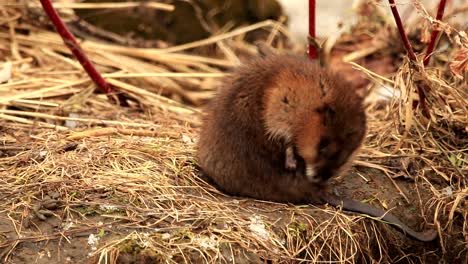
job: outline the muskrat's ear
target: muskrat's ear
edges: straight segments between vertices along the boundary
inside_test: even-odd
[[[331,119],[332,121],[335,117],[336,112],[335,111],[333,108],[326,104],[323,105],[315,109],[314,111],[320,115],[321,117],[322,115],[321,121],[322,119],[322,125],[324,126],[328,126]]]
[[[326,87],[323,81],[323,78],[321,74],[319,76],[319,86],[321,90],[321,98],[325,97],[325,96],[327,93],[329,89],[330,88]]]
[[[357,87],[355,90],[356,93],[359,98],[363,100],[370,94],[370,90],[366,89],[366,87]]]

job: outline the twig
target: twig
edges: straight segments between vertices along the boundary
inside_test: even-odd
[[[391,10],[393,15],[401,38],[407,51],[409,59],[414,69],[415,67],[418,72],[419,68],[413,66],[418,62],[416,56],[410,43],[404,28],[398,11],[396,7],[395,0],[389,0]],[[424,116],[429,117],[429,111],[425,100],[426,96],[425,94],[425,90],[429,90],[428,86],[422,83],[416,83],[417,90],[419,99],[419,103],[423,112]]]
[[[202,40],[198,40],[190,43],[187,43],[163,49],[158,49],[158,53],[172,53],[194,48],[215,43],[216,43],[225,39],[231,38],[240,35],[244,34],[251,31],[266,27],[273,27],[277,26],[277,29],[284,35],[288,36],[288,33],[286,29],[276,21],[270,20],[266,20],[254,24],[243,27],[238,28],[229,32],[219,35],[215,35],[211,37]]]
[[[109,127],[107,128],[103,128],[88,130],[80,132],[77,132],[67,137],[66,140],[79,140],[85,138],[116,135],[120,134],[132,136],[151,137],[157,137],[155,136],[173,138],[175,139],[180,138],[180,133],[176,132],[160,132],[152,130],[145,130],[129,129],[121,128]]]
[[[11,116],[15,116],[17,115],[22,116],[33,117],[37,119],[41,118],[44,119],[58,121],[73,121],[85,123],[87,125],[103,125],[112,126],[127,127],[152,128],[156,128],[159,126],[152,124],[148,124],[132,122],[125,122],[113,120],[109,120],[89,118],[67,117],[48,114],[36,112],[23,111],[15,110],[4,109],[0,109],[0,118],[4,116],[1,115],[6,114]]]
[[[411,203],[407,196],[406,195],[395,181],[390,174],[391,172],[390,170],[382,166],[369,162],[356,160],[356,161],[353,162],[358,166],[360,166],[372,168],[380,170],[387,176],[394,186],[398,191],[402,197],[406,200],[408,204]]]
[[[37,125],[38,127],[42,127],[56,129],[64,131],[68,130],[68,128],[66,127],[60,126],[38,121],[33,121],[29,119],[19,117],[15,116],[8,115],[6,114],[0,113],[0,119],[8,120],[11,121],[23,124],[27,124],[33,126],[33,125]]]
[[[120,3],[114,2],[92,3],[54,3],[53,6],[56,9],[62,8],[79,9],[119,9],[132,8],[142,6],[149,9],[155,9],[167,11],[174,11],[175,7],[174,5],[160,3],[154,2],[141,3],[143,2],[130,2]],[[33,8],[38,7],[34,2],[27,7]],[[6,4],[6,6],[20,6],[23,4]]]
[[[309,44],[308,51],[309,57],[312,61],[313,60],[317,58],[317,52],[316,45],[314,45],[313,41],[315,41],[316,35],[316,1],[314,0],[309,0],[309,41],[308,46]]]
[[[403,42],[408,53],[410,59],[414,62],[416,61],[416,56],[411,45],[407,36],[404,28],[398,11],[394,0],[389,0],[391,10],[395,20],[401,38]]]
[[[96,69],[92,63],[87,57],[74,37],[67,28],[55,10],[50,0],[40,0],[44,10],[51,21],[54,25],[58,33],[62,38],[65,44],[71,51],[86,71],[89,76],[100,89],[106,94],[107,94],[110,100],[115,101],[115,98],[110,95],[115,93],[115,89],[110,85],[106,82]],[[117,95],[119,104],[123,106],[128,106],[128,105],[122,93]]]
[[[425,67],[429,64],[432,53],[435,47],[435,45],[440,31],[438,27],[434,28],[431,34],[431,38],[428,47],[426,51],[425,57],[423,62]],[[446,4],[446,0],[440,0],[440,1],[437,12],[436,19],[440,21],[442,19],[444,12]]]

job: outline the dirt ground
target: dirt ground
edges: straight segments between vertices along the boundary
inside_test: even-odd
[[[197,168],[195,145],[202,112],[200,107],[208,101],[222,82],[219,78],[247,58],[258,56],[260,50],[253,41],[259,40],[278,52],[293,52],[286,28],[278,22],[270,20],[238,28],[226,28],[202,41],[179,46],[163,43],[147,48],[85,38],[80,44],[109,83],[128,97],[129,107],[118,106],[101,93],[94,92],[95,86],[47,21],[41,10],[15,4],[0,7],[7,20],[0,22],[0,155],[0,263],[285,263],[468,263],[468,135],[468,90],[464,60],[468,52],[468,40],[464,32],[442,23],[443,35],[428,67],[419,69],[409,62],[393,21],[371,16],[375,9],[362,8],[358,25],[325,46],[325,58],[357,87],[365,87],[372,91],[388,89],[390,94],[368,104],[368,131],[366,139],[351,170],[330,183],[332,191],[390,211],[415,230],[436,229],[440,235],[434,242],[417,242],[379,219],[347,212],[327,205],[293,205],[226,196],[208,183]],[[419,59],[426,49],[431,23],[423,11],[409,8],[414,11],[412,24],[405,27]],[[420,84],[426,85],[429,117],[421,115],[418,93]],[[452,9],[451,13],[460,16],[465,11]],[[62,16],[73,19],[73,13],[63,12]]]
[[[149,224],[151,218],[143,217],[138,225],[126,218],[131,216],[123,207],[134,205],[131,192],[114,192],[115,184],[107,187],[92,184],[93,171],[75,164],[56,164],[56,169],[45,168],[47,174],[54,174],[56,170],[77,170],[78,182],[73,183],[72,175],[51,182],[47,180],[31,181],[26,185],[35,185],[43,197],[48,196],[58,202],[42,220],[30,210],[18,203],[16,208],[22,207],[23,211],[0,212],[0,225],[1,243],[8,246],[3,248],[2,257],[8,263],[75,263],[79,261],[86,263],[96,263],[100,256],[95,249],[124,240],[131,232],[149,235],[160,234],[183,228],[177,221],[166,224]],[[350,262],[360,263],[371,261],[370,256],[376,261],[402,263],[466,263],[466,245],[463,241],[461,219],[454,219],[451,234],[443,234],[448,251],[444,253],[438,240],[427,243],[416,242],[384,223],[354,214],[347,213],[339,215],[357,227],[349,229],[357,232],[351,235],[359,238],[367,237],[368,249],[374,252],[359,253]],[[431,201],[432,193],[424,183],[401,177],[394,180],[408,201],[400,193],[385,174],[378,170],[356,165],[348,175],[335,180],[332,184],[334,191],[347,197],[352,197],[389,209],[410,226],[418,230],[431,227],[434,208],[426,210]],[[46,162],[37,157],[14,164],[4,161],[21,156],[21,152],[30,147],[28,157],[40,153],[45,145],[48,152],[42,159],[48,159],[52,156],[70,155],[70,160],[86,162],[86,168],[99,167],[102,174],[111,173],[112,167],[107,166],[106,155],[134,150],[143,151],[156,141],[152,138],[119,137],[120,145],[105,137],[96,139],[99,146],[75,147],[54,138],[63,138],[63,135],[51,133],[46,144],[33,136],[7,130],[6,134],[13,134],[25,140],[20,144],[10,145],[10,151],[2,150],[2,170],[3,179],[9,173],[8,168],[31,166],[34,161],[38,164]],[[305,225],[302,232],[309,233],[314,225],[306,221],[324,223],[335,217],[338,210],[327,206],[299,205],[282,205],[236,197],[224,196],[212,189],[208,189],[203,193],[193,193],[196,199],[210,199],[214,202],[221,201],[247,217],[253,214],[263,216],[270,221],[269,231],[281,234],[295,216]],[[117,257],[117,263],[163,263],[167,262],[155,252],[145,251],[143,247],[125,243],[118,246],[120,254],[107,254],[108,258]],[[268,252],[252,250],[234,242],[229,250],[220,250],[220,256],[224,256],[224,262],[221,257],[216,262],[224,263],[234,256],[236,263],[265,263],[268,259]],[[150,156],[143,162],[160,166],[161,161],[188,155],[177,166],[186,166],[187,171],[195,171],[189,177],[199,174],[190,161],[193,157],[193,143],[184,143],[181,137],[166,144],[184,144],[188,147],[168,156],[162,149],[158,158]],[[183,226],[190,226],[191,232],[202,234],[211,230],[215,221],[207,219],[203,225],[198,218],[186,221]],[[207,261],[203,256],[192,253],[189,259],[175,253],[171,260],[176,263],[203,263]],[[177,175],[173,173],[164,173],[171,181],[156,181],[143,184],[159,184],[166,182],[168,188],[173,188],[172,183],[177,182]],[[188,128],[183,135],[195,138],[197,129]],[[285,256],[283,260],[271,259],[272,263],[296,263]],[[383,164],[398,166],[399,159],[387,159]],[[297,256],[308,260],[307,251],[298,249]],[[63,195],[71,196],[70,192],[84,197],[73,201]],[[1,197],[3,201],[13,196],[13,192]],[[108,148],[99,154],[93,151],[103,147]],[[32,197],[27,186],[23,195]],[[84,160],[91,152],[96,158]],[[361,226],[370,230],[370,234],[362,230]],[[41,202],[33,198],[33,205]],[[312,239],[307,234],[301,239]],[[87,185],[79,186],[84,182],[91,180]],[[97,243],[93,244],[93,237],[98,238]],[[147,118],[143,114],[138,120]],[[80,144],[91,144],[85,140]],[[104,204],[115,204],[106,208]],[[110,260],[101,259],[103,264]],[[27,137],[30,143],[25,145]],[[188,194],[184,191],[178,195]]]

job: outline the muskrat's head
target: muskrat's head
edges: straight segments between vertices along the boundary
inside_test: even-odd
[[[271,139],[280,138],[290,145],[294,146],[296,158],[304,161],[303,171],[309,181],[320,183],[326,181],[331,177],[337,174],[350,159],[361,144],[366,131],[366,117],[363,105],[363,97],[346,81],[338,76],[311,63],[304,63],[301,67],[285,70],[279,73],[272,83],[271,88],[265,92],[264,120],[267,134]]]

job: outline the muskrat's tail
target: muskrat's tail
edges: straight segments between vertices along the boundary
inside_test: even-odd
[[[403,223],[402,221],[392,214],[374,206],[351,199],[343,199],[335,195],[327,194],[323,197],[323,201],[337,207],[341,205],[344,210],[360,213],[366,214],[373,217],[377,217],[397,227],[405,233],[411,237],[420,241],[426,242],[434,240],[437,236],[437,231],[432,229],[420,232],[415,231]]]

